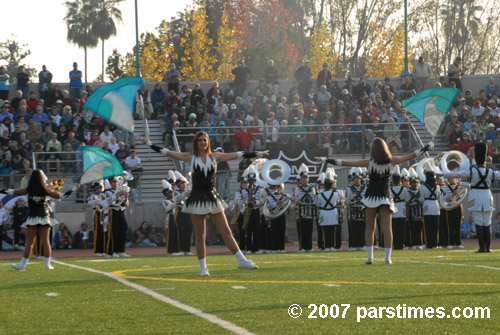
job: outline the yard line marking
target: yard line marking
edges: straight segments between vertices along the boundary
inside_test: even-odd
[[[455,266],[470,267],[484,268],[486,269],[500,271],[500,267],[494,267],[482,265],[465,264],[457,263],[434,262],[417,261],[401,259],[397,261],[415,263],[428,264],[447,265]]]
[[[52,296],[50,297],[55,296],[59,296],[59,293],[53,292],[49,292],[45,294],[48,296]]]
[[[232,289],[236,289],[241,290],[248,289],[246,287],[242,286],[232,286]]]
[[[132,289],[121,289],[117,290],[113,290],[113,292],[135,292],[138,290]],[[152,289],[153,291],[170,290],[174,290],[175,288],[171,287],[173,288],[164,288]]]
[[[55,263],[86,271],[104,275],[121,283],[168,304],[185,311],[193,315],[198,316],[208,321],[208,322],[216,324],[238,335],[253,335],[255,334],[246,329],[238,326],[228,321],[222,319],[216,316],[182,303],[173,299],[167,297],[153,291],[145,287],[129,281],[114,274],[80,266],[58,261],[52,261]]]

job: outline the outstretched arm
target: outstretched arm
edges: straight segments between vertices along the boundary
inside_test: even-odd
[[[27,193],[26,187],[22,189],[16,189],[18,190],[12,189],[0,189],[0,194],[13,195],[26,195]]]
[[[153,144],[149,139],[140,137],[143,144],[150,146],[153,150],[157,152],[165,155],[168,157],[189,163],[191,162],[192,153],[184,153],[171,150],[169,150],[166,148],[162,148]]]
[[[356,167],[368,167],[369,163],[368,159],[356,161],[349,161],[338,159],[330,159],[326,157],[315,157],[316,162],[317,161],[321,161],[326,162],[333,165],[343,166]]]
[[[253,158],[258,157],[260,158],[264,156],[269,154],[269,150],[265,150],[267,151],[248,152],[238,151],[240,152],[226,153],[220,153],[218,152],[214,153],[215,159],[216,157],[217,162],[221,162],[233,160],[240,158]]]
[[[432,142],[425,145],[425,146],[420,149],[418,149],[414,152],[410,154],[402,156],[393,156],[393,165],[401,164],[414,158],[418,158],[426,152],[432,149],[434,145]]]

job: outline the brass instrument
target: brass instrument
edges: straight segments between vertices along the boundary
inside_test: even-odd
[[[119,180],[119,184],[115,191],[114,192],[115,194],[120,191],[125,191],[129,193],[130,189],[127,184],[127,181],[132,180],[134,179],[133,175],[127,171],[123,171],[123,176],[119,176],[115,177]],[[126,199],[126,198],[121,196],[115,200],[113,204],[113,206],[117,206],[118,207],[122,206]]]
[[[51,188],[55,191],[58,192],[64,187],[64,181],[61,179],[52,179],[50,183]]]
[[[274,209],[270,209],[269,206],[269,202],[266,201],[265,205],[263,207],[263,214],[266,218],[273,219],[278,217],[284,214],[288,209],[291,203],[291,200],[285,193],[281,192],[274,192],[274,194],[283,196],[282,197],[279,201],[278,199],[278,204]]]
[[[459,151],[449,151],[444,154],[441,159],[440,165],[443,172],[446,173],[457,171],[470,171],[470,163],[466,155]],[[458,185],[453,193],[451,197],[441,197],[440,202],[440,206],[447,211],[449,211],[461,205],[467,196],[468,192],[468,188],[462,185]]]

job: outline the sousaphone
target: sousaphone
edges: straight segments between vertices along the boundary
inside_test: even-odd
[[[461,171],[470,171],[470,163],[466,155],[459,151],[449,151],[442,156],[440,164],[441,170],[445,173]],[[451,197],[446,199],[443,197],[441,197],[440,202],[440,206],[444,209],[448,211],[453,209],[457,207],[464,201],[467,196],[468,192],[468,188],[462,185],[458,185],[454,193]]]
[[[277,159],[273,159],[268,161],[264,164],[260,173],[264,181],[271,185],[281,185],[289,179],[291,171],[289,166],[286,162]],[[285,195],[287,194],[282,194],[281,200],[277,207],[270,209],[269,206],[269,202],[266,201],[263,207],[263,215],[268,218],[272,219],[281,216],[289,207],[292,201]]]

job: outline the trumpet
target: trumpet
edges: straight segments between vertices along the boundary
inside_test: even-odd
[[[61,179],[52,179],[50,183],[50,186],[54,191],[59,192],[64,186],[64,181]]]

